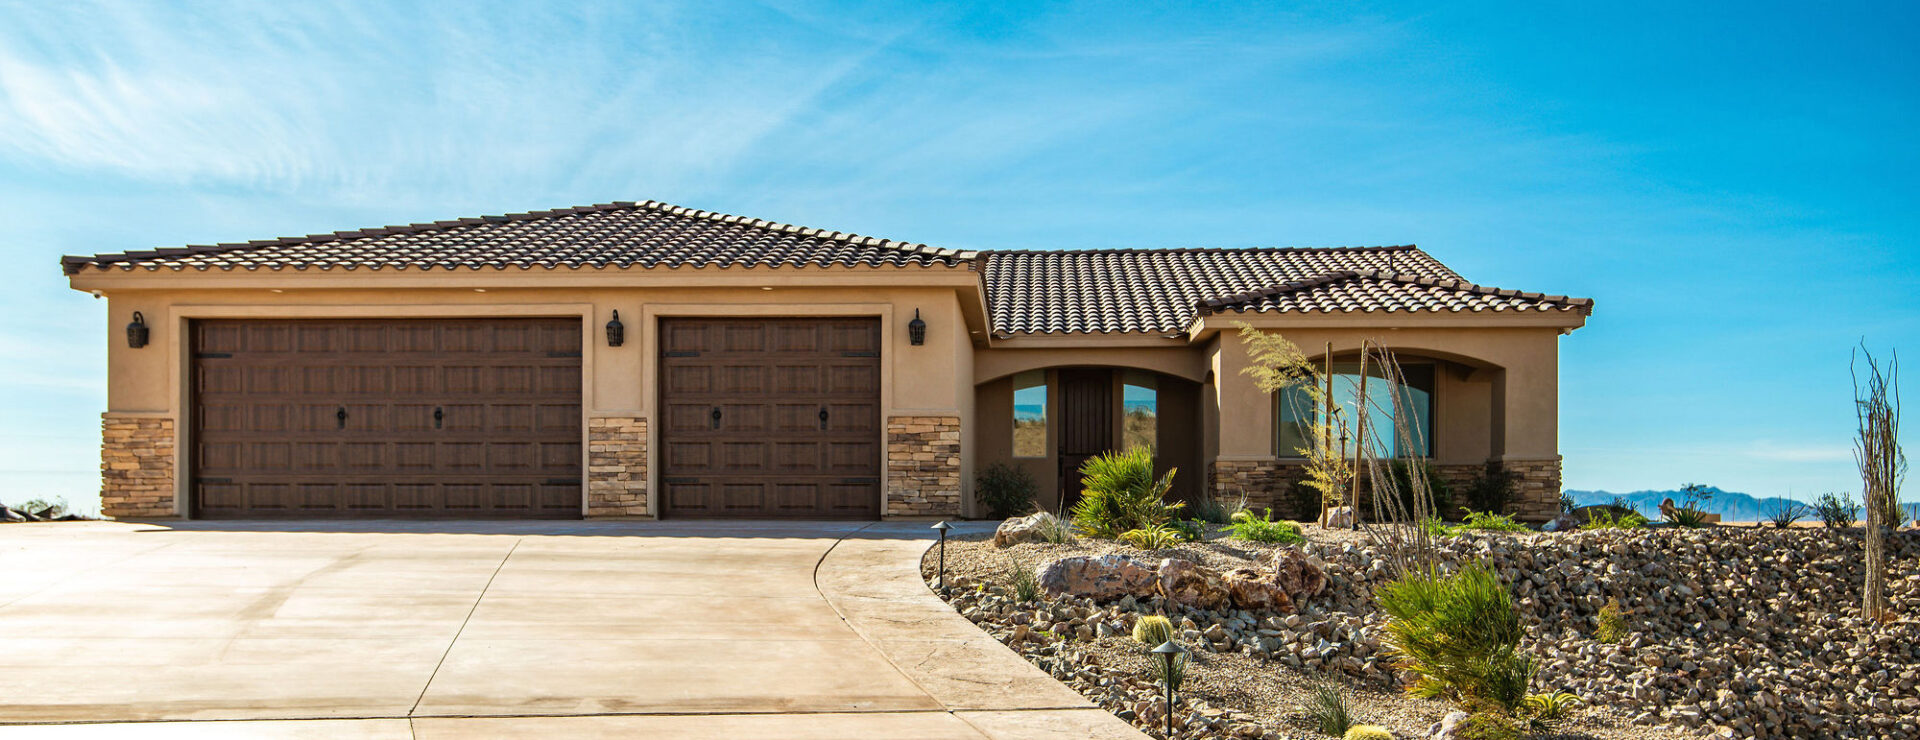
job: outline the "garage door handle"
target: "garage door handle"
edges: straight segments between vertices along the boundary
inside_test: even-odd
[[[339,407],[336,413],[336,418],[339,429],[344,429],[348,415],[347,410],[343,407]]]
[[[722,410],[717,406],[712,409],[710,414],[711,420],[711,425],[713,429],[719,429],[722,416]]]
[[[436,429],[442,428],[443,418],[444,416],[442,407],[436,407],[433,414],[434,425]]]
[[[818,416],[820,423],[820,429],[824,430],[828,428],[829,413],[826,407],[822,406],[818,412]]]

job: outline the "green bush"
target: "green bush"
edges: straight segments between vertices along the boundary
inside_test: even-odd
[[[1003,519],[1026,514],[1033,509],[1038,487],[1034,477],[1024,468],[1003,462],[995,462],[985,468],[976,478],[976,497],[992,518]]]
[[[1172,640],[1174,635],[1174,628],[1170,620],[1163,616],[1155,615],[1141,616],[1135,623],[1132,632],[1133,639],[1149,648],[1153,648]]]
[[[1622,607],[1617,599],[1610,599],[1608,603],[1602,607],[1597,617],[1598,621],[1595,632],[1595,639],[1601,642],[1612,644],[1618,643],[1626,637],[1629,632]]]
[[[1576,707],[1583,702],[1577,695],[1566,692],[1555,692],[1528,695],[1523,702],[1521,712],[1536,731],[1544,731],[1569,716]]]
[[[1166,523],[1184,506],[1183,502],[1168,503],[1165,496],[1171,488],[1175,470],[1169,470],[1165,476],[1156,481],[1153,475],[1153,463],[1150,450],[1138,447],[1122,452],[1110,452],[1088,460],[1081,468],[1083,494],[1072,510],[1073,521],[1083,531],[1093,537],[1112,538],[1130,530],[1149,528]]]
[[[1440,516],[1445,516],[1453,510],[1453,495],[1450,484],[1439,476],[1436,468],[1429,462],[1423,462],[1425,479],[1430,490],[1433,508],[1431,513]],[[1397,492],[1401,504],[1410,515],[1414,510],[1414,487],[1412,483],[1412,472],[1407,460],[1394,460],[1386,471],[1392,480],[1393,490]]]
[[[1233,515],[1246,509],[1245,496],[1231,501],[1215,497],[1211,494],[1203,494],[1192,506],[1192,519],[1209,524],[1224,524],[1230,521]]]
[[[1355,725],[1350,698],[1340,684],[1327,678],[1309,683],[1307,700],[1297,707],[1306,717],[1310,725],[1327,735],[1338,737],[1343,736]]]
[[[1168,524],[1161,524],[1150,527],[1130,530],[1122,533],[1118,536],[1119,540],[1142,550],[1158,550],[1171,548],[1188,541],[1180,530]]]
[[[1303,480],[1288,484],[1286,496],[1287,504],[1290,509],[1291,518],[1303,521],[1316,521],[1322,512],[1323,503],[1322,492]]]
[[[1458,702],[1490,702],[1512,712],[1524,699],[1534,671],[1532,660],[1517,649],[1523,630],[1509,592],[1490,571],[1474,564],[1448,576],[1435,570],[1409,573],[1376,589],[1376,600],[1390,617],[1385,636],[1389,653],[1401,659],[1402,667],[1417,676],[1410,692],[1423,697],[1446,697]]]
[[[1262,517],[1256,517],[1249,511],[1243,511],[1235,515],[1232,523],[1228,525],[1234,539],[1267,543],[1296,543],[1306,541],[1300,528],[1295,522],[1272,519],[1272,509],[1267,509]]]
[[[1713,490],[1708,486],[1689,483],[1683,486],[1681,498],[1670,512],[1666,512],[1668,521],[1675,525],[1685,528],[1700,528],[1708,525],[1708,515],[1702,508],[1713,499]]]
[[[1393,734],[1384,727],[1376,725],[1354,725],[1346,730],[1343,736],[1343,740],[1394,740]]]
[[[1447,525],[1437,518],[1430,517],[1423,525],[1431,536],[1453,536],[1468,531],[1530,531],[1528,527],[1515,521],[1509,516],[1485,512],[1480,512],[1469,510],[1463,523],[1456,525]]]
[[[1519,722],[1511,717],[1492,712],[1475,712],[1461,723],[1455,737],[1459,740],[1521,740],[1528,735],[1525,727]]]
[[[1583,530],[1618,529],[1636,529],[1645,527],[1648,521],[1645,517],[1636,512],[1631,511],[1615,518],[1611,511],[1602,509],[1593,509],[1588,511],[1588,521],[1578,526]]]
[[[1858,518],[1859,508],[1853,501],[1850,493],[1837,494],[1829,492],[1821,495],[1813,505],[1817,515],[1827,528],[1845,528],[1854,526]]]
[[[1516,494],[1520,478],[1519,474],[1498,465],[1487,465],[1467,483],[1463,492],[1464,506],[1471,510],[1500,513],[1505,511]]]

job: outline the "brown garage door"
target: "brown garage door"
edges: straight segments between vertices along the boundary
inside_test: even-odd
[[[503,517],[575,518],[581,511],[581,329],[578,319],[438,319],[434,320],[212,320],[192,322],[194,417],[192,470],[195,515],[208,518]]]
[[[878,319],[665,319],[660,326],[660,404],[663,411],[663,515],[681,517],[826,518],[878,518],[881,458],[879,442],[880,336]]]

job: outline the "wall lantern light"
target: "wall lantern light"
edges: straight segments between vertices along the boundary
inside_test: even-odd
[[[910,343],[915,346],[919,346],[924,344],[926,329],[926,324],[920,317],[920,311],[916,308],[915,318],[908,325]]]
[[[619,318],[617,310],[614,310],[611,319],[605,326],[607,338],[607,342],[610,347],[618,347],[622,346],[624,339],[624,327]]]
[[[132,322],[127,325],[127,337],[129,347],[137,349],[146,346],[149,340],[150,331],[141,312],[135,310]]]

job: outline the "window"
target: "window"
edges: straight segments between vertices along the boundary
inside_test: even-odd
[[[1367,382],[1368,436],[1377,456],[1406,457],[1411,455],[1430,456],[1432,449],[1433,392],[1435,379],[1434,364],[1401,364],[1401,371],[1405,384],[1398,387],[1402,412],[1408,415],[1408,439],[1402,439],[1393,431],[1394,395],[1396,391],[1377,368],[1369,367]],[[1319,413],[1304,389],[1288,388],[1279,394],[1276,422],[1277,454],[1282,457],[1301,457],[1300,450],[1311,445],[1311,427]],[[1341,407],[1341,416],[1347,421],[1350,436],[1358,434],[1355,401],[1361,383],[1360,368],[1357,363],[1333,363],[1333,393]],[[1350,438],[1344,448],[1346,454],[1353,455],[1355,440]]]
[[[1015,375],[1013,379],[1013,456],[1018,457],[1047,457],[1047,388],[1045,371],[1030,371]]]
[[[1143,447],[1151,450],[1157,448],[1157,386],[1153,375],[1147,372],[1128,370],[1123,375],[1123,449]]]

